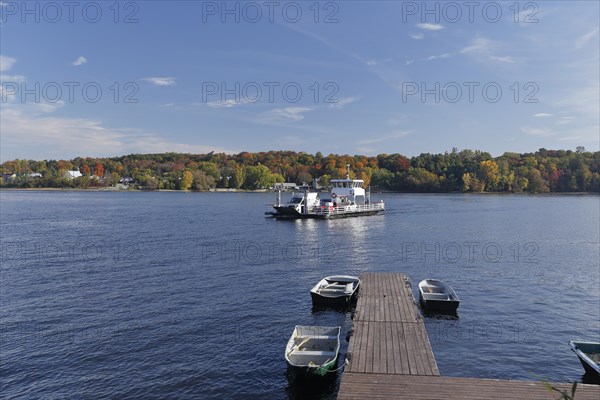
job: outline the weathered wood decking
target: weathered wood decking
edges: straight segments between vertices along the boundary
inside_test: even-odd
[[[421,316],[414,303],[411,289],[403,274],[364,274],[361,278],[361,287],[354,320],[354,331],[349,344],[349,364],[346,368],[345,372],[419,375],[439,375],[439,373]]]
[[[441,377],[431,348],[424,324],[405,276],[400,273],[368,273],[361,276],[362,281],[354,321],[354,332],[350,339],[348,354],[349,363],[343,373],[338,395],[341,400],[360,399],[500,399],[551,399],[556,398],[539,382],[447,377]],[[600,386],[578,384],[576,399],[600,399]],[[570,388],[570,384],[553,384],[564,390]]]

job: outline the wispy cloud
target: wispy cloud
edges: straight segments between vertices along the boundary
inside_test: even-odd
[[[409,36],[413,39],[417,40],[421,40],[425,37],[423,33],[411,33]]]
[[[243,104],[244,102],[233,100],[235,99],[228,99],[230,100],[206,102],[206,105],[212,108],[231,108]]]
[[[565,125],[574,122],[575,119],[576,121],[576,117],[568,116],[564,116],[566,117],[561,117],[556,123],[560,125]]]
[[[314,110],[313,109],[304,107],[287,107],[285,108],[279,108],[271,110],[264,112],[260,115],[260,122],[279,122],[300,121],[304,119],[304,113]]]
[[[595,29],[583,35],[576,40],[575,45],[575,49],[580,49],[585,46],[588,42],[598,35],[599,31],[599,28],[595,28]]]
[[[14,107],[3,110],[3,132],[2,137],[3,155],[14,157],[62,158],[72,156],[110,156],[118,154],[137,153],[152,153],[169,151],[206,153],[212,151],[231,153],[238,152],[234,150],[191,143],[185,143],[169,140],[159,134],[146,132],[140,129],[118,128],[107,127],[102,121],[82,118],[65,118],[49,116],[35,116]],[[42,147],[40,154],[32,154],[37,146]],[[25,149],[29,153],[22,153]]]
[[[343,97],[345,98],[341,98],[335,103],[330,104],[331,109],[332,108],[341,109],[347,105],[359,100],[359,98],[357,97]]]
[[[555,135],[556,133],[546,128],[539,128],[523,127],[522,126],[521,131],[528,135],[533,136],[535,136],[546,137]]]
[[[80,66],[85,64],[89,61],[83,56],[79,56],[76,60],[73,61],[72,65],[75,66]]]
[[[510,56],[507,55],[499,56],[495,53],[502,47],[500,42],[494,41],[487,38],[478,36],[473,39],[469,45],[460,50],[460,54],[467,54],[479,58],[509,63],[513,63],[516,61]]]
[[[553,114],[547,113],[536,113],[538,114],[534,114],[533,117],[538,118],[545,118],[553,116]]]
[[[434,23],[420,23],[416,25],[418,28],[431,31],[436,31],[444,29],[444,28],[442,25]]]
[[[16,59],[12,57],[8,57],[6,56],[0,55],[0,72],[4,72],[10,70],[15,63],[16,63]]]
[[[150,77],[141,79],[152,84],[156,86],[171,86],[176,84],[176,79],[172,77]]]
[[[362,140],[357,143],[360,145],[369,145],[377,143],[386,142],[392,140],[399,139],[407,136],[411,134],[411,131],[398,131],[391,134],[382,136],[375,137],[370,139]]]
[[[427,60],[429,61],[437,59],[445,58],[449,58],[451,55],[448,53],[444,53],[440,55],[433,55],[428,57]]]
[[[376,66],[378,64],[377,61],[373,60],[368,60],[365,62],[367,66]]]

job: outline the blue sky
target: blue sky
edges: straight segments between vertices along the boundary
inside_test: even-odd
[[[486,150],[497,156],[506,151],[528,152],[543,147],[550,149],[573,149],[580,145],[599,151],[599,70],[599,1],[475,2],[325,1],[265,2],[138,1],[134,2],[75,2],[71,10],[61,2],[2,2],[0,6],[1,161],[17,158],[52,159],[170,151],[200,153],[281,150],[372,155],[397,152],[407,155],[467,148]]]

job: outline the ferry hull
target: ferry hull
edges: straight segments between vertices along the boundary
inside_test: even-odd
[[[371,215],[377,214],[382,212],[385,210],[383,209],[361,210],[353,211],[336,212],[328,213],[317,213],[313,212],[305,213],[300,213],[293,209],[285,207],[275,207],[276,211],[269,214],[275,218],[280,219],[335,219],[351,217]],[[280,209],[287,209],[281,212]]]

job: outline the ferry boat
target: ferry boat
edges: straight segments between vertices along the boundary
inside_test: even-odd
[[[307,218],[326,219],[376,214],[385,210],[383,199],[373,204],[370,199],[370,192],[366,192],[363,187],[364,181],[360,179],[350,179],[349,164],[346,179],[331,179],[332,188],[329,198],[321,198],[320,193],[307,186],[302,186],[300,192],[293,193],[291,199],[286,203],[281,203],[281,191],[277,190],[277,199],[275,204],[269,204],[265,214],[277,218],[288,219]]]

